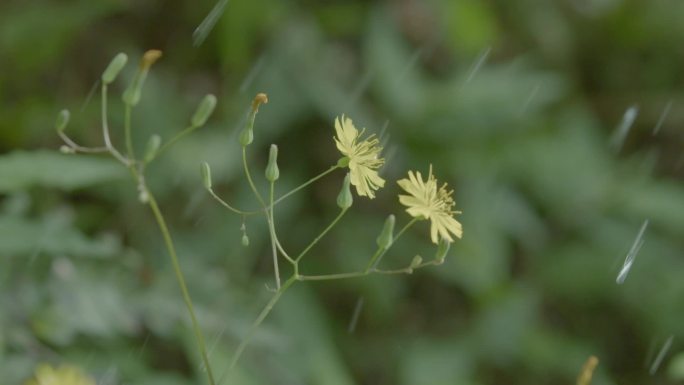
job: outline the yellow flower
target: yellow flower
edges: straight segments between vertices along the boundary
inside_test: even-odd
[[[379,141],[373,134],[364,139],[359,139],[365,129],[360,134],[351,120],[343,115],[335,120],[335,126],[337,137],[334,137],[337,148],[348,160],[348,165],[350,172],[350,180],[352,185],[356,187],[358,195],[362,196],[366,196],[372,199],[375,197],[374,190],[384,187],[385,181],[378,174],[377,169],[381,167],[384,163],[384,159],[379,157],[382,147],[379,146]]]
[[[453,218],[453,214],[459,214],[462,212],[453,210],[455,203],[452,197],[453,190],[447,190],[447,183],[438,188],[438,183],[432,172],[432,167],[431,165],[427,181],[423,181],[420,172],[408,172],[408,179],[403,179],[398,181],[399,186],[411,195],[399,195],[399,199],[402,204],[408,207],[406,211],[412,216],[417,218],[428,219],[431,221],[431,239],[433,243],[437,244],[440,238],[453,243],[453,239],[450,233],[454,234],[457,238],[462,238],[462,224]]]
[[[36,370],[33,378],[24,383],[27,385],[96,385],[95,380],[85,374],[78,368],[73,366],[63,365],[56,369],[49,365],[44,364],[39,366]]]

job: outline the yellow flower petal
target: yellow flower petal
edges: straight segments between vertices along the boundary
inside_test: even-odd
[[[337,149],[345,156],[349,159],[348,165],[350,172],[350,183],[356,187],[358,196],[366,196],[372,199],[375,197],[374,191],[384,187],[385,180],[380,177],[377,171],[384,163],[384,159],[380,158],[379,156],[382,149],[379,145],[379,140],[372,135],[364,139],[360,139],[363,132],[359,133],[351,120],[343,115],[335,119],[335,126],[336,136],[334,139]]]
[[[430,165],[430,170],[426,181],[419,172],[408,171],[408,179],[402,179],[397,182],[400,187],[411,195],[399,195],[399,202],[408,208],[406,210],[412,217],[428,219],[431,223],[430,230],[430,237],[432,242],[437,244],[441,238],[449,242],[454,242],[452,234],[458,238],[462,238],[462,225],[452,216],[461,212],[453,210],[454,202],[452,195],[454,190],[448,190],[446,183],[439,187],[436,179],[432,173],[432,168]]]

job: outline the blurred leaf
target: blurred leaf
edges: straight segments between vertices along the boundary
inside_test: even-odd
[[[62,220],[35,220],[10,216],[0,216],[0,232],[3,236],[3,240],[0,244],[0,256],[20,256],[44,254],[53,255],[63,255],[94,258],[110,257],[120,251],[120,246],[116,240],[109,238],[104,238],[97,240],[89,239],[79,231],[70,226]]]
[[[72,190],[98,184],[120,178],[126,175],[126,169],[118,164],[114,160],[61,154],[54,151],[41,150],[31,152],[17,151],[0,157],[0,193],[20,190],[38,186]]]

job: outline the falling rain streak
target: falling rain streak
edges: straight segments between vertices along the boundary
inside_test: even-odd
[[[351,334],[355,331],[361,311],[363,307],[364,303],[363,297],[360,297],[357,301],[348,328],[348,333]]]
[[[193,45],[196,47],[200,46],[205,40],[210,32],[215,27],[216,23],[220,17],[223,13],[228,0],[219,0],[215,6],[196,29],[193,33]]]
[[[610,141],[610,145],[615,151],[619,151],[623,145],[626,137],[634,122],[638,114],[638,108],[635,104],[626,110],[624,114],[620,124],[616,129]]]
[[[658,134],[668,115],[672,106],[672,100],[669,100],[660,116],[658,121],[655,127],[654,128],[652,135],[654,135]]]
[[[654,375],[658,369],[664,358],[671,347],[673,340],[674,335],[670,335],[659,352],[650,368],[649,373],[650,375]]]
[[[643,238],[644,234],[650,220],[645,220],[642,225],[633,243],[631,248],[626,257],[623,265],[616,279],[616,284],[623,284],[630,270],[634,260],[641,247],[643,243]]]
[[[250,70],[241,84],[239,88],[240,93],[244,93],[250,85],[251,85],[263,66],[265,59],[265,55],[261,55],[257,60]]]
[[[491,47],[488,47],[480,54],[475,62],[471,68],[466,79],[465,80],[464,84],[468,83],[472,80],[482,67],[486,61],[491,51]]]

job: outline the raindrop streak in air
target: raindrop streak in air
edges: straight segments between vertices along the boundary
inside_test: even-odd
[[[670,335],[659,352],[650,368],[649,373],[650,375],[654,375],[658,369],[662,361],[669,350],[672,344],[674,335]]]
[[[250,70],[241,84],[239,88],[240,93],[244,93],[254,80],[260,71],[263,66],[265,59],[265,55],[261,55],[257,60]]]
[[[353,89],[348,99],[345,103],[342,109],[344,111],[350,110],[353,105],[358,101],[368,88],[369,85],[374,76],[374,72],[370,71],[366,71]]]
[[[400,73],[396,80],[397,84],[401,83],[408,74],[411,69],[418,63],[418,61],[425,51],[425,47],[418,47],[414,52],[409,59],[407,63]]]
[[[80,111],[82,113],[83,113],[95,94],[95,93],[97,89],[100,84],[100,80],[96,80],[90,90],[81,106]]]
[[[475,62],[471,68],[465,81],[464,84],[466,84],[470,82],[481,68],[486,61],[491,51],[491,47],[488,47],[480,54]]]
[[[193,33],[193,44],[196,48],[202,44],[216,24],[218,20],[223,13],[228,0],[219,0],[214,7],[202,22],[195,30]]]
[[[660,116],[658,121],[655,127],[654,128],[652,135],[656,136],[660,130],[669,113],[673,103],[672,100],[669,100]]]
[[[623,266],[620,271],[616,279],[616,284],[622,284],[626,278],[630,270],[637,253],[638,253],[643,243],[643,236],[650,220],[645,220],[642,225],[632,246],[625,259]]]
[[[351,334],[355,331],[361,311],[363,307],[364,302],[363,297],[360,297],[357,301],[354,310],[350,323],[348,327],[348,333]]]
[[[610,145],[615,151],[620,150],[628,133],[632,126],[638,114],[638,109],[637,105],[633,105],[625,111],[622,120],[620,124],[616,129],[610,141]]]
[[[540,89],[540,84],[537,84],[532,90],[530,94],[525,101],[520,111],[520,115],[523,115]]]

